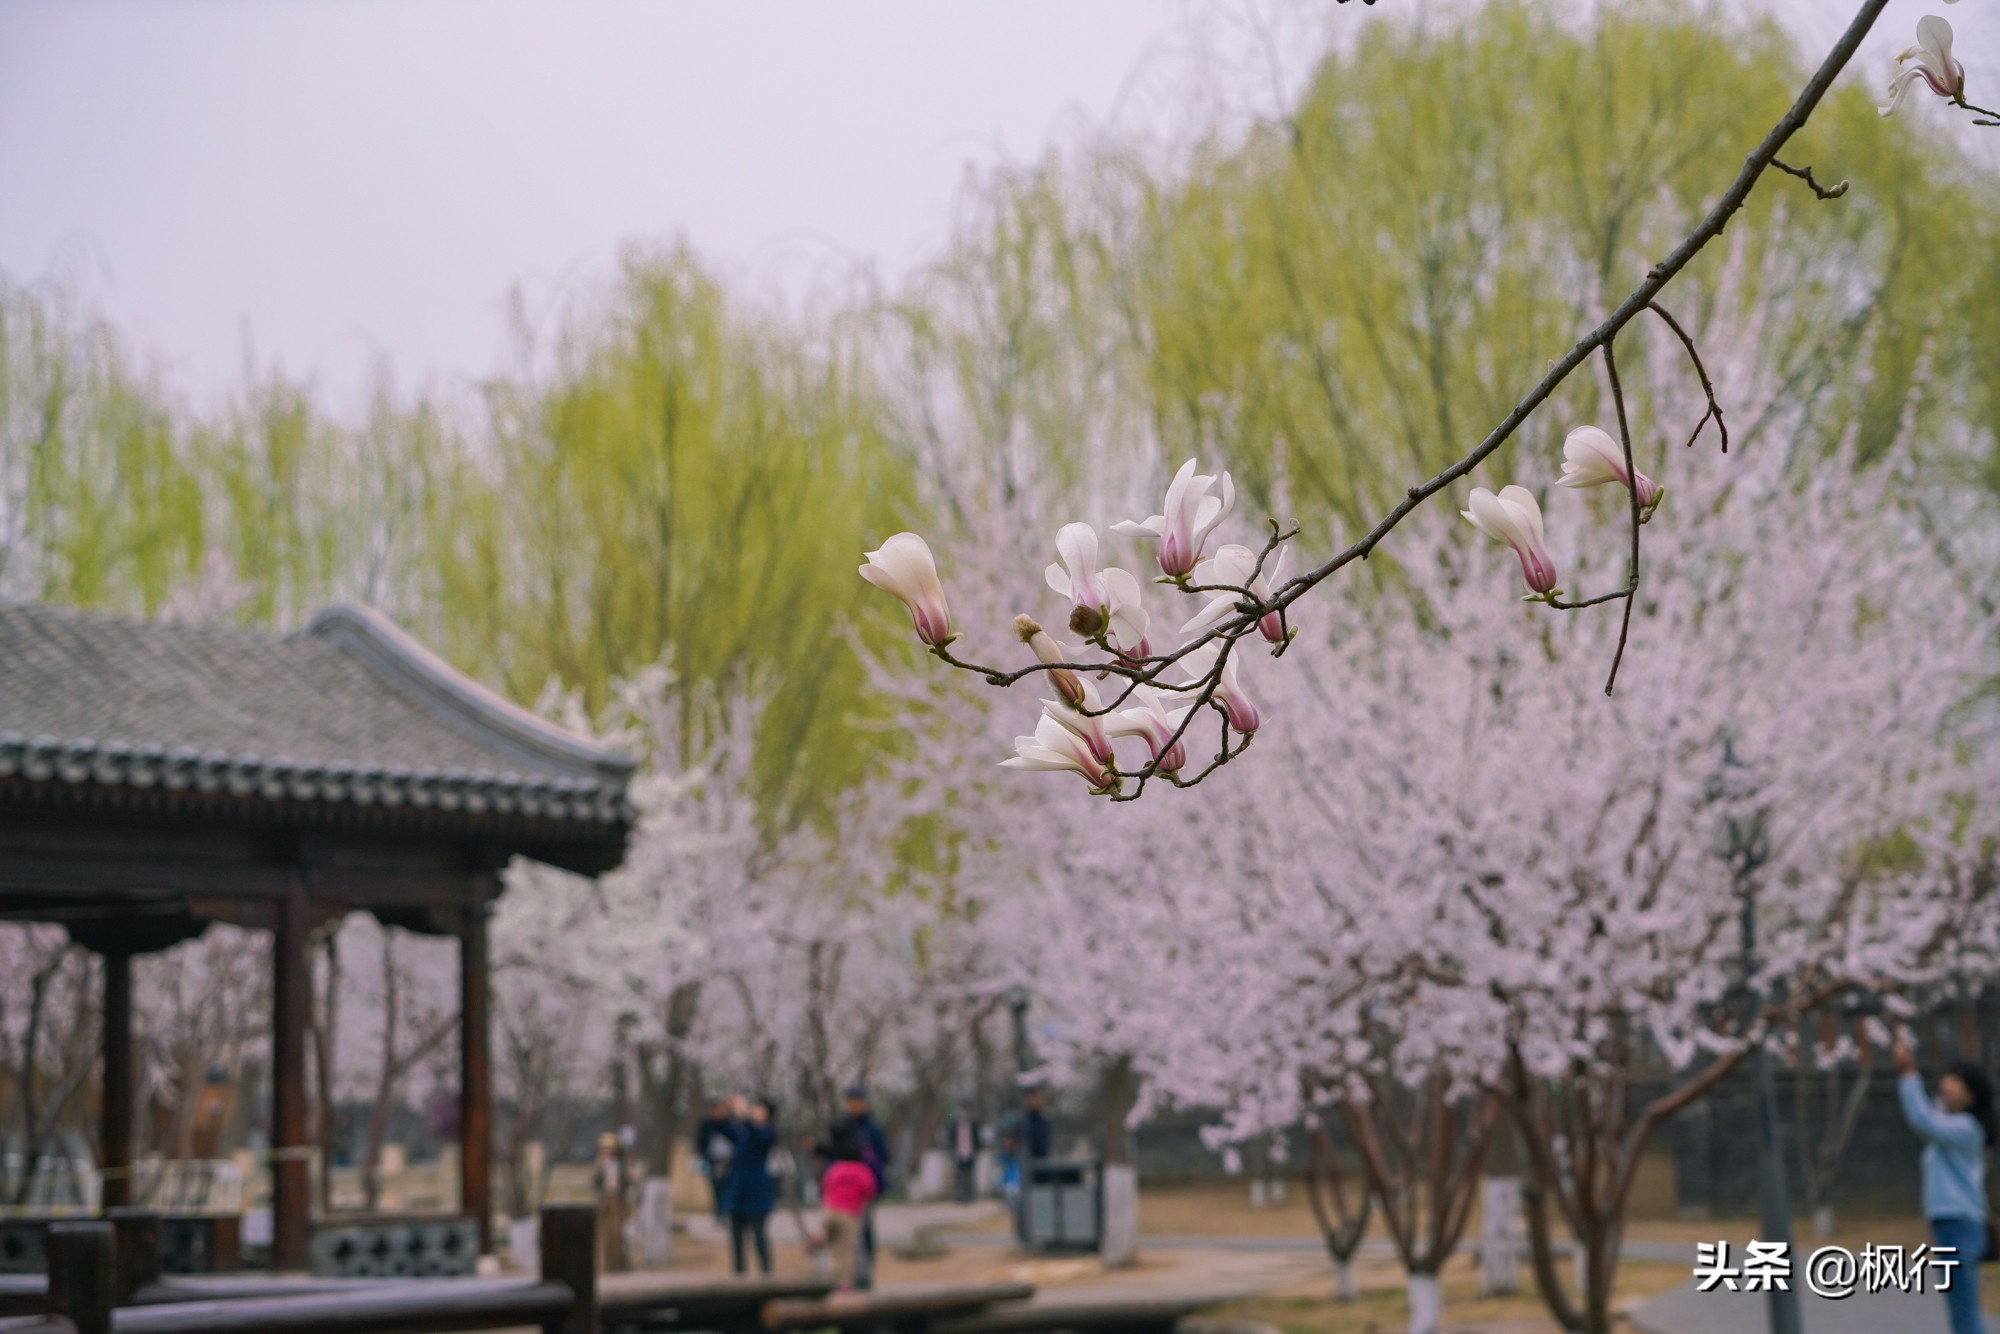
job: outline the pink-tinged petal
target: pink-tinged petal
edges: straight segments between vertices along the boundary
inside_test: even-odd
[[[867,581],[901,599],[910,613],[920,639],[929,646],[942,646],[953,637],[948,602],[931,553],[925,540],[913,533],[899,533],[886,540],[876,551],[865,553],[868,562],[858,570]]]

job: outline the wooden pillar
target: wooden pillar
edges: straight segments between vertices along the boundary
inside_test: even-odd
[[[110,1334],[116,1285],[113,1226],[100,1222],[56,1223],[51,1225],[48,1238],[48,1307],[51,1314],[63,1319],[54,1328],[72,1330],[76,1334]]]
[[[273,1100],[272,1113],[272,1267],[277,1270],[298,1270],[306,1267],[310,1202],[306,1131],[305,1034],[308,1018],[310,976],[307,907],[303,882],[295,875],[278,907],[274,945],[272,1047]]]
[[[115,1306],[130,1306],[137,1291],[159,1281],[162,1275],[159,1230],[160,1216],[148,1209],[126,1207],[106,1211],[114,1232]]]
[[[575,1302],[567,1316],[544,1324],[544,1334],[593,1334],[597,1330],[596,1207],[591,1205],[547,1205],[541,1209],[539,1231],[540,1275],[543,1280],[563,1283],[569,1287]]]
[[[468,909],[461,938],[461,1071],[460,1094],[461,1174],[461,1208],[477,1219],[482,1254],[492,1247],[491,1154],[492,1106],[490,1060],[488,905],[482,903]]]
[[[103,952],[102,1100],[100,1110],[100,1155],[103,1169],[101,1203],[106,1210],[129,1205],[133,1197],[132,1167],[133,1159],[134,1082],[132,1012],[132,954],[114,947]]]

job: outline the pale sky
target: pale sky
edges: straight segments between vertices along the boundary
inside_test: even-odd
[[[1325,35],[1445,0],[1382,0],[1373,8],[1271,0],[739,0],[649,4],[556,0],[137,0],[12,0],[0,6],[0,266],[16,282],[63,275],[182,393],[206,401],[240,378],[246,353],[315,379],[337,411],[356,408],[370,368],[386,358],[402,385],[463,383],[495,367],[503,350],[505,297],[518,283],[535,312],[608,278],[623,244],[684,238],[744,291],[793,301],[862,267],[891,282],[938,250],[966,167],[1027,158],[1090,125],[1170,143],[1213,101],[1261,112],[1301,80]],[[1880,85],[1922,13],[1941,12],[1957,29],[1975,100],[2000,101],[2000,0],[1894,0],[1855,76]],[[1802,38],[1822,51],[1853,10],[1849,0],[1775,0]],[[1276,72],[1251,36],[1259,28],[1279,34]]]

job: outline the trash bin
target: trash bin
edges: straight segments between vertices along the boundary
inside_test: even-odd
[[[1102,1240],[1102,1163],[1097,1160],[1036,1160],[1024,1164],[1016,1232],[1023,1245],[1032,1249],[1098,1251]]]

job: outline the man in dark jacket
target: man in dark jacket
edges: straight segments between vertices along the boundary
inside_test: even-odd
[[[723,1222],[727,1221],[724,1198],[728,1174],[733,1161],[735,1148],[731,1130],[730,1105],[728,1099],[718,1099],[697,1126],[694,1147],[710,1182],[716,1219]]]
[[[767,1222],[776,1205],[777,1191],[768,1166],[777,1141],[773,1105],[766,1098],[753,1101],[739,1094],[732,1100],[727,1131],[734,1148],[731,1165],[720,1193],[729,1222],[733,1271],[738,1274],[746,1273],[746,1240],[754,1246],[760,1272],[767,1275],[771,1272],[771,1256]]]
[[[843,1116],[832,1124],[827,1139],[828,1146],[848,1142],[858,1144],[862,1160],[877,1180],[877,1200],[888,1187],[890,1156],[886,1137],[870,1113],[867,1088],[856,1083],[845,1090],[843,1101]],[[872,1272],[875,1250],[872,1203],[862,1217],[854,1285],[857,1290],[868,1290],[872,1285]]]
[[[1050,1123],[1044,1109],[1044,1095],[1040,1089],[1030,1089],[1026,1096],[1025,1135],[1027,1157],[1031,1160],[1041,1160],[1050,1157],[1052,1136]]]

